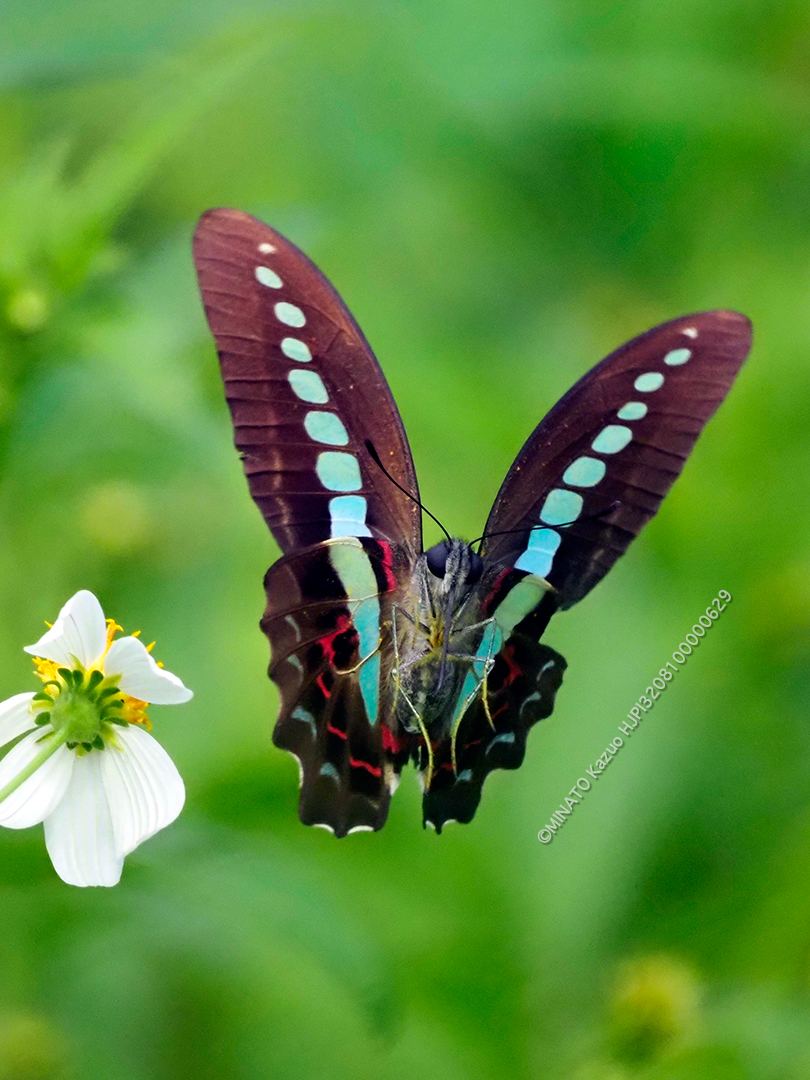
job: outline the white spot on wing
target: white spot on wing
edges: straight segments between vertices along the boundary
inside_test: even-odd
[[[302,787],[304,778],[304,772],[302,763],[300,758],[293,751],[287,751],[295,760],[298,766],[299,772],[299,788]]]
[[[390,763],[385,763],[384,772],[385,783],[388,791],[391,796],[395,793],[399,785],[400,777]]]
[[[313,827],[318,828],[324,829],[334,835],[334,831],[335,831],[333,827],[325,823],[313,823]]]
[[[258,251],[262,254],[270,254],[275,253],[276,250],[275,246],[266,242],[264,242],[258,245]]]
[[[306,323],[306,318],[302,310],[298,306],[282,301],[274,304],[274,311],[277,319],[285,325],[295,328],[302,328]]]
[[[347,835],[360,832],[367,832],[374,831],[373,826],[361,824],[349,829]]]
[[[269,288],[280,289],[283,284],[282,280],[271,268],[261,265],[256,267],[255,272],[255,277],[259,283]]]
[[[693,327],[682,329],[682,333],[687,336],[694,339],[698,337],[698,330]]]

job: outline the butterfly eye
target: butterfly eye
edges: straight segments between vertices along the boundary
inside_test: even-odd
[[[480,555],[470,549],[470,566],[466,577],[467,584],[473,584],[479,580],[483,572],[484,566],[484,562]]]
[[[444,578],[446,571],[447,561],[449,554],[449,545],[445,542],[440,542],[429,549],[426,553],[426,560],[428,568],[433,576],[440,578]]]

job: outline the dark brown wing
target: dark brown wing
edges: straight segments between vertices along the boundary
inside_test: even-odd
[[[339,836],[355,831],[379,829],[384,825],[391,797],[411,747],[391,736],[391,695],[387,691],[392,658],[389,646],[390,607],[397,590],[397,574],[408,571],[408,555],[384,542],[346,538],[323,543],[279,560],[266,574],[267,609],[261,624],[271,643],[272,655],[269,674],[281,691],[281,707],[274,733],[274,743],[297,757],[301,769],[300,818],[306,824],[323,826]]]
[[[376,536],[421,552],[421,522],[418,508],[389,482],[368,455],[364,441],[371,440],[390,474],[416,496],[417,482],[404,429],[389,388],[365,338],[331,284],[299,249],[259,220],[236,210],[216,209],[202,215],[194,237],[194,255],[206,315],[218,349],[226,393],[233,420],[236,446],[242,455],[251,493],[285,554],[336,535]]]
[[[423,821],[439,831],[449,821],[469,823],[477,810],[486,776],[495,769],[517,769],[524,760],[528,732],[535,723],[551,714],[556,692],[561,683],[566,664],[562,656],[516,628],[498,655],[488,678],[486,689],[489,717],[484,707],[482,693],[463,716],[456,738],[456,769],[453,765],[450,739],[445,739],[435,751],[434,774],[430,785],[423,795]]]
[[[702,429],[724,399],[751,347],[751,324],[746,317],[728,310],[685,316],[659,326],[624,345],[585,375],[554,407],[530,436],[505,478],[488,519],[481,554],[489,565],[514,566],[546,578],[558,591],[561,608],[567,608],[583,597],[605,574],[655,512],[681,470]]]

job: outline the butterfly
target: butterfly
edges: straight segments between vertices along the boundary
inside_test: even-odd
[[[339,835],[382,828],[404,764],[413,761],[423,790],[423,822],[439,832],[448,821],[469,822],[475,814],[487,775],[494,769],[515,769],[523,763],[529,729],[551,713],[567,662],[540,639],[553,613],[571,607],[593,588],[657,511],[705,424],[723,401],[751,347],[749,319],[732,311],[703,312],[666,322],[623,345],[586,374],[554,407],[531,434],[505,477],[486,523],[479,548],[450,536],[423,552],[417,478],[402,421],[381,369],[359,328],[332,285],[300,250],[266,224],[238,210],[216,209],[203,214],[194,237],[194,255],[205,312],[215,340],[238,448],[252,495],[283,555],[265,574],[267,606],[260,624],[271,645],[270,675],[282,698],[273,742],[298,758],[300,774],[299,818]]]

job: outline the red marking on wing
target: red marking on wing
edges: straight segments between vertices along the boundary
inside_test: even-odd
[[[508,701],[503,704],[496,710],[491,712],[491,716],[493,720],[503,712],[508,709]]]
[[[506,576],[512,572],[513,567],[507,567],[499,573],[489,593],[483,603],[482,608],[485,615],[489,616],[491,613],[490,609],[497,595]]]
[[[385,725],[381,725],[383,749],[396,755],[406,748],[406,744],[405,740],[401,740],[394,735]]]
[[[346,732],[339,729],[330,724],[327,724],[327,731],[339,737],[344,740],[346,740],[348,736]]]
[[[516,664],[512,658],[514,653],[514,646],[506,646],[502,651],[501,655],[508,666],[509,671],[503,682],[501,689],[515,681],[519,676],[523,674],[522,670],[518,664]]]
[[[372,775],[378,778],[382,776],[382,770],[380,767],[376,767],[367,762],[358,759],[350,758],[350,766],[357,768],[362,768],[369,772]]]
[[[323,672],[317,678],[316,683],[319,687],[324,695],[327,700],[331,697],[331,693],[329,689],[325,686],[323,679]]]
[[[323,650],[324,657],[330,665],[334,666],[335,655],[334,642],[337,637],[353,628],[351,617],[346,613],[342,613],[338,616],[336,628],[328,634],[317,640]]]
[[[481,744],[482,739],[478,739],[469,742],[465,744],[465,749]]]
[[[388,585],[388,591],[394,591],[397,587],[397,580],[393,570],[393,552],[390,544],[379,540],[379,546],[383,553],[382,566],[385,572]]]

